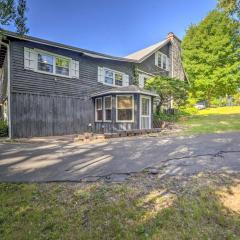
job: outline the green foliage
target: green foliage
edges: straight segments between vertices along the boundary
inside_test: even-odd
[[[240,18],[240,1],[238,0],[218,0],[218,8],[224,10],[227,14],[232,15],[232,16],[236,14],[237,17]]]
[[[213,97],[222,97],[236,93],[236,92],[240,85],[240,73],[239,69],[240,57],[240,48],[239,23],[222,12],[215,10],[208,14],[208,16],[198,25],[191,25],[187,31],[182,43],[183,53],[183,63],[191,84],[191,91],[195,97],[196,97],[200,100],[208,100],[209,103]]]
[[[4,26],[14,23],[15,27],[17,28],[17,32],[22,35],[28,33],[29,29],[26,27],[26,23],[27,19],[25,15],[27,8],[26,0],[18,0],[18,4],[16,6],[14,0],[0,0],[0,29],[1,31]]]
[[[181,108],[180,109],[180,115],[185,116],[197,114],[199,110],[194,107],[183,107]]]
[[[240,105],[240,92],[239,92],[233,96],[235,106],[236,105]]]
[[[163,105],[168,103],[171,99],[171,96],[174,100],[174,103],[178,106],[184,105],[187,98],[187,93],[188,85],[183,81],[178,79],[167,77],[161,76],[157,76],[147,80],[145,87],[146,89],[151,90],[155,92],[159,95],[159,100],[160,98],[159,105],[157,106],[157,110],[158,114],[160,111],[160,107]]]
[[[176,122],[179,118],[179,114],[168,114],[163,112],[159,112],[154,114],[154,119],[168,122]]]
[[[0,137],[7,137],[8,135],[8,126],[6,121],[2,120],[0,120]]]

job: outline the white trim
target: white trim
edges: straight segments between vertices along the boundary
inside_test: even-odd
[[[99,98],[95,98],[95,122],[103,122],[103,98],[101,97],[97,97]],[[97,106],[96,101],[97,103],[97,99],[101,99],[101,109],[98,109],[98,110],[102,110],[102,120],[97,120]]]
[[[126,122],[133,123],[134,121],[134,116],[135,118],[134,114],[135,108],[134,110],[135,106],[134,99],[134,95],[132,94],[127,94],[129,95],[123,94],[119,95],[116,95],[116,122],[119,123],[124,123],[122,122],[128,123]],[[118,110],[117,105],[118,101],[118,97],[122,97],[123,96],[131,96],[132,98],[132,109],[131,107],[132,111],[132,120],[118,120]],[[131,108],[126,108],[129,109]]]
[[[8,125],[9,137],[11,140],[12,136],[12,129],[11,112],[11,92],[10,75],[10,70],[11,72],[10,65],[10,47],[11,46],[7,45],[7,54],[8,74],[7,72],[8,80],[8,86],[7,84],[8,92],[8,104],[7,102],[8,106]]]
[[[103,116],[103,121],[106,122],[112,122],[112,99],[112,95],[108,95],[110,96],[104,96],[103,99],[103,113],[104,111]],[[111,99],[111,108],[108,108],[106,109],[105,104],[105,98],[107,98],[110,97]],[[106,120],[106,110],[110,110],[111,110],[111,120]]]
[[[139,120],[139,128],[142,129],[142,125],[141,127],[142,121],[141,119],[142,115],[142,100],[143,98],[148,99],[149,99],[149,115],[145,117],[149,117],[149,129],[151,129],[152,125],[152,101],[151,97],[145,96],[146,95],[141,95],[140,98],[140,105]]]

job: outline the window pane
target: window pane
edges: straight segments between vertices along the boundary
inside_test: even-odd
[[[161,55],[162,57],[161,53],[158,53],[158,66],[161,67],[162,67],[162,60]]]
[[[123,109],[128,108],[132,108],[132,100],[133,102],[132,96],[118,96],[117,99],[117,108]]]
[[[123,121],[131,121],[132,119],[133,110],[131,109],[120,109],[116,110],[118,111],[118,120]]]
[[[106,97],[104,98],[105,104],[105,109],[111,109],[112,107],[112,105],[111,100],[113,99],[109,96],[110,97]]]
[[[112,120],[111,114],[112,116],[112,110],[110,109],[106,109],[105,112],[105,120],[109,121]]]
[[[38,54],[38,70],[44,71],[48,72],[53,73],[53,56],[42,54]]]
[[[115,74],[115,85],[120,86],[124,85],[123,84],[123,78],[122,74],[116,73]]]
[[[62,58],[58,57],[56,57],[56,73],[59,74],[69,76],[69,60],[67,59]]]
[[[166,69],[166,62],[167,60],[165,55],[161,56],[163,57],[163,69]]]
[[[113,85],[113,72],[108,70],[105,70],[105,83]]]
[[[96,99],[96,109],[102,109],[102,100],[103,99],[100,98]]]
[[[102,117],[103,113],[102,115],[102,110],[97,110],[96,114],[97,112],[97,119],[98,121],[102,121]]]
[[[149,99],[143,98],[142,99],[142,113],[140,114],[147,116],[149,115]]]

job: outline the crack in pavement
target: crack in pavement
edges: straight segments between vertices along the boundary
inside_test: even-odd
[[[95,181],[102,179],[107,180],[111,180],[111,177],[115,175],[115,177],[118,176],[126,176],[125,179],[129,176],[142,172],[146,170],[150,171],[151,170],[161,170],[169,165],[164,165],[164,163],[166,163],[170,161],[177,160],[188,159],[193,158],[210,156],[215,158],[218,157],[224,158],[224,154],[227,153],[240,153],[240,151],[236,150],[237,151],[226,151],[222,150],[216,153],[209,153],[203,154],[191,155],[173,158],[171,158],[161,161],[161,166],[157,167],[151,166],[146,167],[138,171],[128,172],[113,172],[109,174],[101,175],[89,175],[84,177],[80,179],[80,181],[84,181],[90,178],[97,178],[97,180]],[[190,166],[187,164],[180,163],[184,165],[181,166]],[[179,166],[179,164],[175,165],[178,166]]]

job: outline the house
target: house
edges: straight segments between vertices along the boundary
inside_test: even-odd
[[[12,32],[5,31],[0,41],[0,82],[2,114],[8,120],[10,137],[18,138],[22,137],[45,136],[79,133],[86,131],[103,132],[113,132],[117,130],[136,129],[145,129],[152,128],[153,99],[157,95],[144,89],[144,84],[148,78],[159,74],[179,78],[184,80],[185,76],[181,61],[180,40],[171,32],[163,41],[124,57],[116,57],[28,36],[21,36]]]

